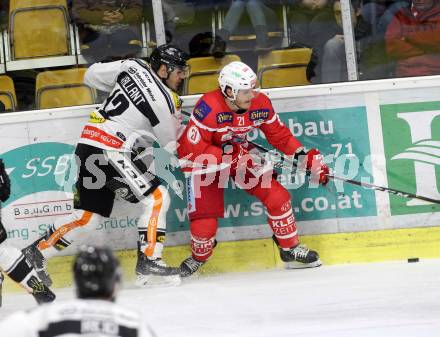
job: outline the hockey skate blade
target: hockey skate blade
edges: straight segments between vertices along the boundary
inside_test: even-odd
[[[302,263],[295,261],[288,262],[284,262],[285,269],[300,269],[313,268],[318,267],[322,265],[322,263],[319,258],[317,261],[310,263]]]
[[[159,287],[178,286],[181,284],[181,280],[180,275],[158,276],[160,275],[136,275],[135,285],[142,288],[155,287]]]

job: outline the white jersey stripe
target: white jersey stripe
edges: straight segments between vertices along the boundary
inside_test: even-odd
[[[269,214],[268,215],[269,218],[273,220],[277,220],[285,218],[291,215],[292,213],[292,209],[291,209],[285,213],[281,215],[276,216]]]
[[[278,114],[275,113],[273,117],[269,120],[264,122],[266,124],[270,124],[276,121],[277,120],[279,120],[279,118]]]

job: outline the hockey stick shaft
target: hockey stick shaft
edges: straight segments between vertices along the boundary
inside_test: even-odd
[[[440,204],[440,200],[435,199],[420,195],[402,191],[395,189],[376,185],[365,182],[349,179],[328,174],[328,178],[335,180],[343,181],[343,182],[359,186],[366,188],[385,192],[406,198],[413,198],[422,200],[433,203]],[[273,163],[275,167],[282,168],[288,166],[283,162],[287,160],[281,155],[282,162],[277,162]],[[250,145],[251,144],[263,152],[267,153],[270,151],[262,146],[253,142],[249,141]],[[292,163],[291,161],[286,161],[290,164],[296,166],[296,163]],[[306,173],[308,174],[311,172],[307,171]]]
[[[327,176],[331,179],[336,180],[374,190],[382,191],[402,197],[407,198],[413,198],[433,203],[440,204],[440,200],[435,199],[424,196],[407,192],[387,187],[380,186],[364,182],[345,178],[332,175],[328,174]],[[280,161],[272,163],[275,168],[287,168],[286,162],[287,163],[292,166],[296,166],[296,164],[288,160],[280,153]],[[251,144],[258,149],[265,153],[269,153],[271,151],[266,148],[252,141],[247,141]],[[185,111],[181,111],[185,116],[189,117],[191,114]],[[310,174],[309,169],[305,173]]]
[[[407,198],[414,198],[438,204],[440,204],[440,200],[434,199],[424,196],[419,195],[390,188],[386,187],[379,186],[372,184],[368,183],[340,177],[331,175],[328,175],[328,177],[334,180],[338,180],[355,185],[361,186],[370,189],[382,191],[402,197]]]

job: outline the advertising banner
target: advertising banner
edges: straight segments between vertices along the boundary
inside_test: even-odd
[[[394,188],[440,200],[440,101],[424,102],[398,104],[387,104],[380,107],[382,123],[388,182]],[[391,215],[395,215],[440,212],[440,205],[430,203],[416,199],[404,199],[391,195],[390,200]]]
[[[440,173],[439,151],[440,135],[440,103],[424,98],[422,102],[407,103],[412,90],[402,90],[399,96],[388,95],[387,102],[368,103],[364,93],[329,93],[314,97],[294,97],[292,89],[277,90],[272,102],[282,121],[307,148],[318,148],[325,156],[325,160],[337,176],[374,183],[374,172],[372,163],[373,147],[384,158],[388,183],[390,187],[439,199]],[[20,247],[25,246],[44,233],[48,226],[72,211],[73,186],[76,178],[76,170],[72,155],[83,126],[94,107],[88,106],[10,115],[15,117],[0,116],[0,157],[4,159],[12,181],[12,197],[3,205],[2,216],[12,242]],[[419,213],[438,218],[440,206],[393,196],[386,203],[377,205],[377,192],[353,185],[331,182],[326,187],[313,188],[307,179],[295,178],[279,169],[277,180],[290,191],[300,234],[317,234],[359,231],[416,226],[415,222]],[[271,235],[262,203],[229,182],[225,195],[225,217],[219,221],[219,240],[241,240],[267,237]],[[118,201],[110,218],[103,220],[85,240],[109,244],[117,249],[134,248],[137,238],[136,228],[141,211],[138,206]],[[189,238],[186,200],[171,190],[172,200],[167,217],[167,243],[171,245],[188,243]],[[180,170],[174,170],[172,182],[174,189],[183,192],[185,180]],[[255,131],[248,134],[249,140],[271,149],[262,133]],[[371,120],[376,110],[382,129],[371,127]],[[189,112],[195,102],[193,98],[184,108]],[[379,209],[388,209],[390,215],[379,215]],[[430,225],[430,221],[424,220],[423,225]],[[77,229],[86,233],[87,229]]]

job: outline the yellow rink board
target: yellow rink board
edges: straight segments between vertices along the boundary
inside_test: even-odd
[[[392,260],[406,260],[410,258],[440,258],[440,227],[429,227],[427,228],[419,228],[348,233],[314,235],[301,237],[301,242],[311,248],[318,251],[324,264],[328,265],[335,264],[376,262]],[[208,263],[202,267],[201,273],[207,274],[231,272],[252,271],[267,269],[282,268],[282,263],[279,258],[278,251],[271,239],[228,242],[220,242],[216,248]],[[71,266],[73,258],[70,256],[54,257],[49,262],[48,269],[54,281],[54,288],[72,286]],[[124,274],[124,280],[133,280],[136,260],[136,250],[131,250],[116,252],[120,259]],[[168,265],[175,266],[190,254],[189,245],[184,246],[166,247],[164,251],[164,258]],[[20,288],[7,278],[3,288],[7,291],[16,291]]]

